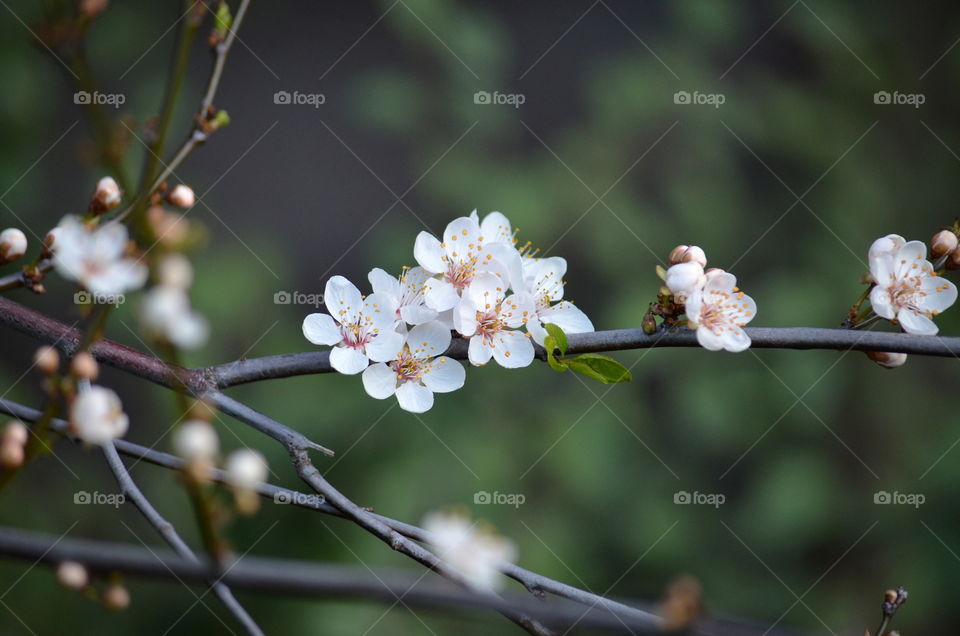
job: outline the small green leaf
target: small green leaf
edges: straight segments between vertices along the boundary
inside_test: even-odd
[[[217,9],[215,16],[214,32],[221,38],[225,37],[232,24],[232,17],[229,6],[225,1],[221,1]]]
[[[555,347],[560,350],[561,355],[565,355],[567,351],[568,345],[567,337],[563,330],[558,326],[552,323],[544,323],[544,326],[549,335],[553,337],[555,341]]]
[[[578,373],[606,384],[611,384],[632,381],[632,374],[624,366],[609,356],[593,353],[588,353],[569,360],[564,361],[567,367]]]
[[[547,361],[551,368],[559,372],[567,371],[566,367],[561,360],[555,357],[553,352],[556,348],[556,339],[552,336],[548,335],[544,341],[544,347],[547,353]]]

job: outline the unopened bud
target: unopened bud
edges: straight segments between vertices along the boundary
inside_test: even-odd
[[[670,291],[680,302],[684,302],[687,297],[702,287],[705,281],[705,276],[702,266],[695,262],[684,262],[672,266],[667,270],[666,285]]]
[[[682,262],[682,257],[689,247],[690,246],[684,245],[678,245],[671,251],[668,257],[668,261],[670,265],[673,265]]]
[[[61,233],[60,227],[56,227],[48,231],[43,240],[44,252],[43,257],[46,258],[51,257],[57,248],[56,246],[58,237]]]
[[[655,317],[651,313],[647,312],[644,316],[641,322],[641,328],[647,335],[651,335],[655,333],[657,329],[657,325]]]
[[[111,177],[103,177],[98,183],[91,202],[91,211],[95,214],[100,214],[116,207],[120,203],[121,197],[120,189],[116,181]]]
[[[35,363],[38,369],[45,375],[52,375],[58,372],[60,357],[58,352],[53,346],[42,346],[36,352],[34,358]]]
[[[89,575],[85,566],[75,561],[63,561],[58,566],[56,572],[57,582],[70,589],[80,590],[87,586],[89,579]]]
[[[690,246],[684,253],[681,258],[681,262],[693,262],[697,263],[702,267],[706,267],[707,259],[704,250],[697,246]]]
[[[127,608],[130,604],[131,598],[129,592],[126,587],[118,583],[112,583],[105,588],[102,597],[102,603],[109,609],[115,611],[121,611]]]
[[[185,290],[191,286],[193,279],[193,269],[188,259],[180,253],[173,253],[164,256],[158,265],[157,277],[160,284],[164,286]]]
[[[942,230],[933,236],[931,240],[931,253],[934,258],[939,258],[948,254],[956,250],[959,241],[957,235],[953,232],[949,230]]]
[[[167,200],[172,204],[183,209],[190,209],[195,203],[195,195],[193,190],[189,187],[182,184],[178,184],[171,190],[167,196]]]
[[[10,470],[18,468],[24,463],[25,457],[25,449],[23,445],[7,440],[2,441],[4,442],[0,442],[0,465],[3,469]]]
[[[960,269],[960,248],[950,253],[946,263],[947,268],[953,270]]]
[[[9,228],[0,232],[0,264],[6,264],[18,259],[24,255],[27,249],[27,239],[25,235],[21,230],[14,228]]]
[[[268,472],[268,467],[265,459],[261,453],[252,449],[242,449],[233,452],[227,459],[225,468],[230,481],[240,489],[249,490],[266,479]]]
[[[99,370],[97,362],[91,354],[87,351],[81,351],[74,356],[71,365],[71,372],[78,378],[93,381],[98,375]]]
[[[213,459],[219,451],[219,439],[212,425],[202,420],[189,420],[179,426],[174,433],[173,446],[175,452],[189,462],[196,461],[208,461]]]
[[[885,593],[885,601],[889,603],[894,603],[897,599],[898,595],[896,591],[892,589],[888,589]]]
[[[10,420],[4,428],[0,439],[4,442],[9,442],[17,444],[21,446],[25,445],[28,440],[29,431],[23,422],[16,420]]]
[[[879,365],[885,368],[892,369],[900,367],[906,362],[908,357],[906,353],[890,352],[879,352],[871,351],[866,353],[867,357],[874,361]]]

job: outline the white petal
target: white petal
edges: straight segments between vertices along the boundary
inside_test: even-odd
[[[364,388],[369,395],[376,399],[384,399],[389,397],[395,393],[397,388],[397,380],[396,373],[388,365],[381,363],[377,363],[369,366],[363,371],[362,378]]]
[[[884,237],[880,238],[873,242],[868,253],[868,257],[870,260],[883,255],[892,255],[906,243],[905,239],[901,236],[895,234],[891,234]]]
[[[584,333],[594,332],[594,328],[593,324],[583,311],[568,301],[562,301],[554,306],[541,310],[539,314],[540,320],[543,322],[556,324],[567,334]]]
[[[486,215],[480,225],[480,229],[485,243],[500,242],[513,245],[513,231],[508,218],[497,210]]]
[[[392,330],[396,322],[396,305],[390,296],[374,293],[366,297],[363,301],[363,305],[361,321],[364,333],[376,333],[387,330]]]
[[[685,298],[691,295],[703,287],[705,283],[705,275],[702,267],[699,263],[693,262],[675,264],[667,270],[665,284],[676,297]]]
[[[407,305],[400,308],[400,314],[403,321],[412,325],[419,325],[433,320],[437,318],[438,314],[436,310],[430,308],[425,305]]]
[[[416,238],[414,249],[414,256],[419,265],[432,274],[440,274],[446,272],[447,266],[444,260],[445,252],[439,240],[435,237],[427,232],[421,231]]]
[[[911,309],[903,308],[897,314],[897,319],[903,329],[908,333],[918,335],[934,335],[938,332],[938,328],[933,321],[926,317],[917,313]]]
[[[465,296],[469,298],[476,310],[483,312],[489,311],[493,311],[498,303],[504,299],[506,284],[497,276],[493,274],[484,272],[474,277],[471,283],[465,292]]]
[[[722,335],[718,335],[708,328],[701,326],[696,329],[697,340],[701,346],[708,350],[714,351],[718,351],[724,348],[725,343]]]
[[[340,329],[331,316],[321,313],[308,314],[304,320],[302,326],[303,333],[307,340],[316,345],[333,345],[339,343],[342,339],[342,334]]]
[[[524,279],[523,260],[519,252],[513,245],[504,243],[492,243],[485,246],[480,260],[477,265],[478,271],[485,271],[497,274],[503,280],[507,281],[507,286],[516,290],[521,290],[525,286]]]
[[[412,328],[407,338],[407,342],[411,355],[416,358],[424,359],[441,355],[449,348],[451,340],[450,330],[438,322],[429,322]]]
[[[464,262],[469,254],[479,252],[481,247],[481,237],[480,228],[477,222],[467,217],[460,217],[448,223],[443,236],[443,248],[447,256]]]
[[[527,332],[530,333],[534,341],[541,346],[544,344],[545,338],[549,335],[540,320],[535,317],[526,323]]]
[[[396,331],[384,331],[370,340],[365,347],[366,356],[371,360],[375,362],[386,362],[396,359],[403,348],[405,337]]]
[[[465,381],[465,369],[458,361],[445,357],[438,357],[430,362],[429,366],[422,376],[421,380],[431,391],[439,393],[450,392],[461,388]]]
[[[373,268],[368,275],[368,280],[374,293],[383,294],[399,298],[400,294],[400,284],[399,280],[380,268]]]
[[[429,279],[424,284],[424,297],[426,305],[430,308],[438,312],[445,311],[452,308],[459,302],[460,298],[456,288],[450,283],[444,280],[436,279]]]
[[[500,365],[506,368],[518,368],[527,366],[533,361],[535,352],[532,342],[525,334],[515,331],[505,331],[500,333],[493,348],[493,356]]]
[[[936,276],[927,276],[921,281],[920,291],[925,293],[925,296],[921,296],[915,301],[920,310],[940,313],[954,304],[958,295],[956,286],[950,281],[944,278]]]
[[[881,317],[890,320],[895,319],[896,311],[892,304],[892,299],[885,285],[877,285],[870,291],[870,300],[871,306],[874,312]],[[881,259],[876,259],[877,263]]]
[[[487,364],[492,356],[492,350],[484,341],[483,337],[478,335],[470,338],[468,349],[468,358],[471,364],[475,366],[481,366]]]
[[[469,337],[475,333],[478,327],[477,314],[477,309],[473,303],[466,297],[452,311],[452,316],[453,328],[458,331],[461,335]]]
[[[536,315],[536,310],[534,300],[529,294],[523,293],[517,293],[508,297],[501,303],[499,315],[501,320],[508,326],[512,328],[516,328],[521,326]]]
[[[426,387],[416,382],[409,381],[401,384],[396,393],[399,405],[404,410],[415,413],[422,413],[428,410],[432,407],[434,401],[433,392]]]
[[[351,347],[336,346],[330,352],[330,362],[332,367],[340,373],[347,375],[354,375],[364,370],[368,365],[369,360],[367,354]]]
[[[355,285],[342,276],[335,276],[328,280],[325,289],[324,302],[331,316],[339,323],[345,325],[356,323],[363,305],[363,301],[360,291]]]
[[[562,299],[564,291],[563,279],[566,273],[567,265],[565,259],[558,257],[550,257],[534,261],[535,264],[528,267],[527,274],[532,278],[531,293],[535,298],[542,299],[546,302],[554,302]]]
[[[749,337],[740,327],[730,327],[722,332],[723,348],[731,352],[740,352],[746,350],[751,345],[751,341]]]

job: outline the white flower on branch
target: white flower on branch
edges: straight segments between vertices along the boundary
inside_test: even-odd
[[[479,522],[473,522],[464,515],[448,512],[431,512],[425,516],[422,524],[425,530],[433,534],[431,546],[439,558],[447,563],[463,577],[467,583],[478,590],[491,591],[501,587],[503,579],[500,569],[502,565],[516,559],[516,549],[512,542],[496,534],[488,527],[477,528]]]
[[[451,340],[450,330],[440,323],[435,321],[413,327],[407,335],[402,347],[389,362],[372,364],[363,371],[362,379],[366,393],[377,399],[385,399],[395,394],[401,408],[412,413],[421,413],[430,409],[434,401],[433,394],[451,392],[462,387],[465,380],[465,370],[459,362],[441,355],[449,347]]]
[[[200,348],[207,342],[209,335],[209,325],[206,319],[192,309],[188,295],[184,289],[167,285],[159,285],[150,289],[144,296],[141,308],[141,324],[145,333],[152,337],[162,339],[179,348],[190,350]]]
[[[534,301],[529,294],[522,293],[506,296],[506,283],[502,278],[490,273],[481,273],[475,277],[464,291],[464,296],[454,316],[454,325],[458,332],[470,339],[468,350],[469,361],[476,366],[484,365],[493,357],[502,367],[515,368],[528,366],[534,358],[534,350],[529,334],[518,331],[535,314]]]
[[[426,306],[424,298],[424,285],[429,277],[422,267],[416,267],[405,270],[399,278],[395,278],[382,269],[378,268],[373,269],[367,276],[374,293],[385,301],[386,312],[393,314],[396,321],[416,325],[422,324],[436,319],[438,315],[437,311]]]
[[[4,264],[12,262],[20,258],[26,253],[28,244],[25,234],[20,230],[16,228],[8,228],[0,232],[0,264]]]
[[[219,439],[215,430],[211,424],[203,420],[193,419],[180,424],[174,432],[173,437],[173,446],[175,453],[189,462],[197,462],[212,463],[219,450]]]
[[[696,329],[697,341],[706,349],[716,351],[723,349],[733,352],[739,352],[748,348],[752,343],[742,327],[753,319],[756,313],[756,302],[737,288],[735,275],[720,270],[714,270],[705,275],[705,282],[702,288],[691,295],[686,301],[685,310],[690,328]]]
[[[139,288],[146,282],[148,268],[138,260],[125,256],[128,239],[127,227],[118,223],[111,223],[96,229],[88,229],[81,220],[74,216],[66,216],[56,230],[54,249],[54,261],[57,271],[66,278],[76,281],[94,294],[115,295]]]
[[[870,293],[870,301],[874,312],[883,318],[897,321],[907,333],[922,335],[935,335],[939,329],[930,319],[949,307],[957,300],[957,289],[953,283],[936,275],[930,262],[926,260],[926,245],[919,241],[904,242],[901,237],[891,235],[875,242],[870,250],[870,270],[876,285]]]
[[[311,343],[319,345],[335,345],[330,354],[330,362],[334,369],[343,374],[352,375],[359,373],[367,367],[370,361],[383,362],[391,360],[403,345],[404,337],[395,331],[395,310],[391,311],[391,300],[378,294],[372,294],[364,299],[357,287],[342,276],[334,276],[326,283],[324,302],[331,314],[314,313],[307,316],[302,323],[303,334]]]
[[[706,279],[703,267],[699,262],[690,261],[676,264],[667,269],[665,283],[678,302],[683,303],[689,298],[697,294],[704,286]]]
[[[538,258],[524,259],[523,264],[525,291],[534,299],[534,313],[526,324],[527,329],[537,343],[542,345],[547,334],[543,324],[550,323],[558,326],[567,334],[594,332],[593,324],[584,312],[567,300],[563,300],[564,290],[564,277],[567,267],[566,260],[560,257]]]
[[[123,412],[121,401],[115,392],[102,386],[95,385],[81,389],[70,407],[70,424],[76,435],[89,444],[100,445],[109,443],[125,434],[129,424],[128,416]]]
[[[265,481],[268,475],[268,465],[263,455],[258,451],[247,448],[233,451],[226,459],[225,468],[230,482],[236,487],[243,490],[252,490],[258,484]]]

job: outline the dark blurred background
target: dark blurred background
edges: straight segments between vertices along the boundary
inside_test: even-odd
[[[311,348],[299,330],[309,306],[273,304],[276,291],[322,292],[326,278],[341,273],[365,289],[368,270],[412,265],[415,235],[476,209],[503,211],[543,253],[568,258],[567,292],[601,329],[637,326],[659,283],[653,269],[678,242],[701,245],[714,266],[732,269],[760,307],[754,326],[837,326],[858,294],[869,242],[892,231],[922,241],[955,218],[960,135],[957,128],[960,16],[955,3],[682,0],[677,2],[547,2],[388,0],[381,2],[254,2],[231,57],[217,103],[233,120],[176,172],[205,201],[189,214],[208,228],[209,242],[194,258],[198,272],[192,300],[214,326],[211,344],[187,359],[192,366]],[[738,355],[667,349],[616,354],[634,372],[634,383],[610,388],[538,365],[519,371],[469,369],[467,385],[419,418],[365,396],[359,377],[305,377],[237,388],[230,393],[339,452],[316,463],[354,501],[412,523],[430,509],[458,505],[491,522],[518,544],[521,565],[599,593],[655,600],[678,573],[698,576],[711,611],[820,632],[858,634],[876,625],[883,590],[902,583],[911,599],[894,623],[906,634],[952,633],[960,624],[954,593],[960,583],[960,534],[955,505],[960,475],[955,360],[912,358],[898,371],[882,370],[859,353],[751,351]],[[9,0],[0,9],[0,225],[26,227],[40,237],[66,213],[82,213],[101,167],[92,164],[91,131],[66,70],[31,38],[47,4]],[[56,586],[49,570],[0,562],[0,631],[7,633],[224,633],[221,608],[208,596],[181,618],[196,596],[181,585],[131,580],[133,606],[117,616]],[[0,497],[0,523],[70,536],[162,544],[134,509],[73,505],[76,490],[116,492],[99,454],[62,443],[51,456],[32,465]],[[102,91],[127,97],[118,112],[136,132],[159,111],[181,3],[114,1],[89,31],[89,55]],[[284,599],[237,592],[268,633],[507,633],[512,627],[496,617],[438,615],[370,604]],[[257,516],[234,523],[229,536],[238,551],[377,566],[417,567],[348,523],[269,502]],[[133,419],[128,439],[168,450],[166,431],[177,415],[168,393],[107,370],[103,381],[118,389]],[[23,375],[35,345],[4,329],[0,334],[0,395],[35,406],[42,398],[37,373]],[[195,546],[199,542],[185,494],[169,473],[140,463],[132,473],[161,510]],[[297,488],[298,481],[281,448],[225,418],[218,424],[224,446],[254,445],[269,456],[275,481]],[[212,60],[199,40],[171,141],[186,135]],[[46,298],[15,291],[10,297],[73,322],[72,285],[51,275]],[[133,300],[114,315],[107,336],[140,349]],[[477,491],[523,494],[522,507],[473,504]],[[921,507],[874,504],[877,491],[924,494]],[[724,494],[721,507],[674,504],[679,491]],[[323,105],[274,103],[277,91],[323,96]],[[477,91],[522,96],[522,105],[475,103]],[[922,105],[874,103],[877,91],[924,97]],[[677,92],[722,96],[722,105],[675,103]],[[960,308],[938,318],[942,334],[960,334]],[[142,146],[133,138],[127,160],[131,172],[142,164]]]

